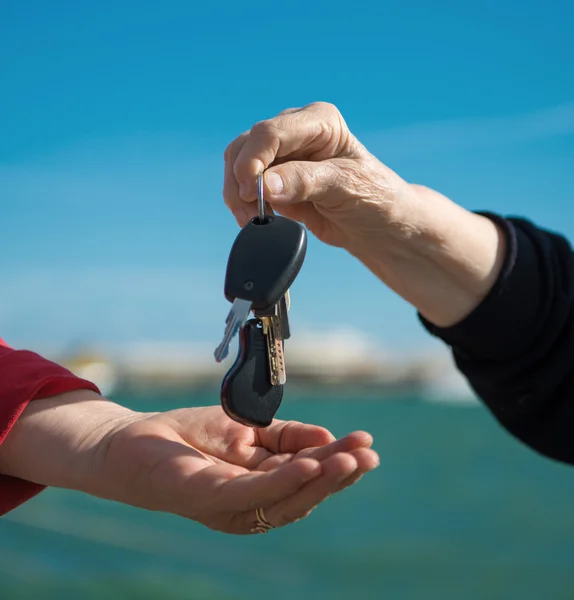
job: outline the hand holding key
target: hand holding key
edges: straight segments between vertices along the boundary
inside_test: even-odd
[[[297,276],[305,257],[307,240],[305,230],[298,222],[282,217],[265,215],[261,185],[259,189],[260,213],[244,226],[237,237],[231,249],[226,270],[224,290],[225,297],[234,304],[226,320],[226,328],[223,340],[215,353],[216,360],[220,361],[226,357],[229,344],[251,311],[272,311],[280,302]]]
[[[276,212],[303,223],[323,242],[348,249],[373,237],[392,232],[397,211],[413,196],[412,188],[396,174],[371,155],[350,131],[337,108],[329,103],[316,102],[302,108],[286,110],[273,118],[258,122],[251,129],[234,140],[225,151],[225,164],[224,200],[242,226],[257,213],[255,202],[257,196],[256,181],[259,173],[264,172],[266,200]]]
[[[306,232],[301,225],[289,219],[265,214],[262,178],[261,174],[258,179],[258,201],[259,214],[242,229],[232,246],[226,271],[224,290],[226,298],[233,303],[227,318],[223,341],[215,351],[215,358],[219,362],[227,356],[230,342],[239,331],[239,351],[236,361],[223,380],[221,391],[221,403],[226,413],[241,424],[257,427],[266,427],[270,425],[282,399],[286,373],[283,351],[284,340],[290,336],[288,323],[289,289],[301,267],[306,253]],[[256,318],[246,322],[248,315],[252,310]]]
[[[225,153],[224,200],[242,227],[255,213],[256,179],[258,174],[265,171],[265,192],[267,201],[275,212],[303,223],[323,242],[344,248],[357,258],[383,282],[415,307],[430,323],[446,328],[461,321],[476,308],[495,283],[503,263],[506,244],[504,234],[492,220],[465,210],[441,194],[423,186],[410,184],[372,155],[350,131],[337,108],[329,103],[316,102],[299,109],[289,109],[270,119],[257,123],[228,146]]]

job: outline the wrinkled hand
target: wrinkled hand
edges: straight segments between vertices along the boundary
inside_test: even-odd
[[[257,213],[257,176],[264,171],[265,198],[275,212],[303,223],[324,243],[344,248],[357,258],[385,284],[406,300],[435,325],[447,327],[459,322],[474,310],[492,288],[504,261],[506,244],[504,231],[489,219],[465,210],[434,190],[406,182],[372,155],[351,133],[337,108],[328,103],[313,103],[303,108],[286,110],[274,118],[259,122],[232,142],[225,151],[224,199],[241,227]]]
[[[31,402],[0,448],[0,473],[46,485],[72,489],[150,510],[172,513],[197,521],[213,529],[234,534],[249,534],[255,522],[255,509],[263,508],[267,519],[273,526],[280,527],[307,516],[311,510],[331,495],[356,482],[365,473],[378,466],[378,455],[371,449],[372,439],[368,433],[355,432],[337,441],[323,427],[276,420],[266,429],[251,429],[229,419],[220,406],[182,409],[159,413],[137,413],[84,390]]]
[[[326,103],[313,103],[303,108],[286,110],[274,118],[260,122],[234,140],[225,151],[224,199],[241,227],[257,213],[256,201],[257,196],[256,181],[259,174],[265,170],[265,198],[274,211],[303,223],[324,243],[352,250],[359,240],[383,234],[384,224],[398,220],[397,211],[403,211],[416,200],[413,188],[369,153],[351,133],[337,107]]]

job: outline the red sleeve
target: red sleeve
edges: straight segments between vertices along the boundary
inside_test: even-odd
[[[32,400],[43,398],[79,389],[89,389],[99,393],[97,386],[90,382],[77,377],[68,370],[30,351],[16,350],[10,349],[0,338],[0,444],[2,443],[27,405]],[[16,478],[0,475],[0,515],[5,514],[31,498],[43,490],[43,486]]]

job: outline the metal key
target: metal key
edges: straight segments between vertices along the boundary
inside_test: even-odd
[[[307,242],[306,231],[300,224],[290,219],[274,215],[265,215],[261,183],[259,188],[260,212],[259,216],[251,220],[240,232],[233,245],[229,256],[226,273],[224,291],[226,297],[233,305],[227,317],[223,340],[214,353],[217,362],[221,362],[228,354],[229,344],[247,318],[250,310],[267,310],[280,302],[297,276],[305,258]]]
[[[254,316],[261,319],[263,326],[263,331],[266,337],[270,372],[270,380],[273,385],[284,385],[286,382],[286,373],[284,353],[284,340],[290,337],[289,325],[287,312],[290,304],[289,289],[279,303],[270,309],[264,310],[254,310]]]
[[[257,319],[249,319],[240,330],[239,337],[239,352],[235,362],[224,378],[221,389],[221,403],[224,410],[229,417],[238,422],[251,427],[266,427],[270,425],[281,403],[283,395],[283,385],[271,385],[267,349],[267,344],[261,320]]]
[[[237,298],[234,302],[231,309],[226,319],[226,326],[223,339],[219,346],[215,350],[214,355],[217,362],[220,362],[228,356],[230,343],[237,333],[247,318],[251,309],[251,302]]]
[[[216,349],[214,354],[217,362],[224,360],[228,356],[230,342],[234,338],[242,324],[245,322],[251,309],[251,302],[239,298],[235,298],[231,309],[226,319],[226,326],[223,339],[219,346]],[[257,184],[258,192],[258,224],[264,224],[266,215],[264,195],[263,174],[259,174]]]
[[[270,375],[270,383],[275,386],[286,384],[286,374],[282,331],[279,314],[274,315],[260,316],[263,327],[263,332],[266,338],[267,352]]]

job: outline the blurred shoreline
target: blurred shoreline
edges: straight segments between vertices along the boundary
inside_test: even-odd
[[[285,345],[287,384],[290,396],[315,394],[344,395],[350,390],[374,399],[415,397],[438,401],[472,401],[476,398],[467,383],[457,370],[447,349],[439,347],[425,353],[401,356],[385,351],[355,332],[326,332],[321,335],[293,336]],[[65,352],[51,353],[50,358],[69,369],[74,373],[97,384],[104,395],[123,394],[143,396],[192,394],[217,391],[225,374],[233,364],[236,348],[230,348],[230,356],[222,363],[216,363],[213,357],[213,348],[209,345],[197,343],[141,342],[119,347],[104,349],[88,344],[79,345]]]

